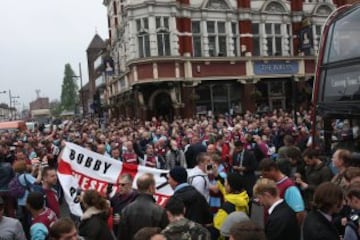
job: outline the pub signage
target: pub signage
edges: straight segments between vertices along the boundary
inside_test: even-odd
[[[298,62],[296,61],[255,61],[254,64],[254,73],[257,75],[280,74],[297,74],[299,70]]]

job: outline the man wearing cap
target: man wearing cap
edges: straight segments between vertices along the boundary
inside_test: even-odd
[[[0,196],[0,239],[3,240],[24,240],[26,239],[24,231],[21,224],[19,220],[12,218],[3,216],[4,212],[4,201]]]
[[[178,166],[170,170],[168,177],[168,182],[174,191],[172,198],[178,198],[184,202],[185,208],[185,217],[190,220],[205,225],[212,224],[212,215],[208,203],[203,195],[199,192],[192,186],[187,183],[187,179],[188,175],[186,169],[182,167]]]

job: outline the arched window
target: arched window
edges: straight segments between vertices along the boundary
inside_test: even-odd
[[[283,15],[286,14],[287,16],[289,10],[285,8],[287,7],[276,1],[269,2],[265,2],[261,11],[264,16],[266,16],[266,21],[254,22],[252,23],[253,39],[253,47],[254,45],[253,55],[270,56],[289,56],[291,49],[291,20],[284,21]]]
[[[329,16],[331,14],[332,10],[329,6],[325,5],[322,5],[318,7],[316,11],[316,15],[323,16]]]
[[[272,2],[268,4],[265,9],[266,12],[278,13],[282,13],[286,12],[285,8],[279,3],[275,2]]]

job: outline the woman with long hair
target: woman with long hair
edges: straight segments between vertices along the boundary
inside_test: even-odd
[[[87,190],[82,197],[82,204],[85,210],[80,222],[79,231],[79,235],[83,237],[87,240],[109,239],[109,240],[113,239],[113,236],[107,225],[107,219],[110,213],[110,209],[109,204],[106,199],[101,196],[97,191],[93,190]]]

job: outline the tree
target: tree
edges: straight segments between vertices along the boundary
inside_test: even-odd
[[[60,101],[57,99],[50,101],[50,109],[52,116],[58,117],[61,114],[62,108]]]
[[[62,110],[75,111],[75,107],[78,101],[78,87],[76,83],[76,78],[74,78],[75,74],[68,62],[65,66],[64,76],[62,85],[61,100],[61,106]]]

